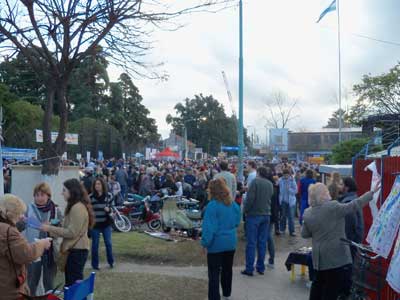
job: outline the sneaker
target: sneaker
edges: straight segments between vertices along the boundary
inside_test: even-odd
[[[241,274],[247,276],[252,277],[253,275],[253,273],[251,272],[249,272],[245,270],[241,271]]]
[[[256,272],[260,275],[264,275],[264,272],[260,271],[258,271]]]
[[[100,268],[98,267],[93,267],[93,270],[100,271]]]
[[[274,269],[274,264],[272,263],[268,263],[267,266],[269,269]]]
[[[222,299],[225,300],[230,300],[233,299],[229,296],[230,297],[225,296],[222,296]]]
[[[296,237],[296,234],[294,233],[290,233],[291,238],[292,237]]]
[[[109,266],[110,269],[113,269],[114,267],[113,263],[112,265],[111,263]]]

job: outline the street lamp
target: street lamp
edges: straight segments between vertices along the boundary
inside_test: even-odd
[[[238,140],[239,151],[238,152],[239,160],[238,177],[239,181],[243,181],[243,150],[244,146],[243,127],[243,69],[243,4],[242,0],[239,0],[239,117]]]

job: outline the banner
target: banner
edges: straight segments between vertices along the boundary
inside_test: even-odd
[[[392,188],[391,192],[381,207],[377,216],[374,220],[367,237],[367,241],[370,245],[374,252],[385,258],[389,256],[391,250],[400,224],[400,176],[397,176]]]
[[[374,161],[366,167],[365,170],[369,170],[372,172],[371,189],[372,191],[381,181],[381,177],[377,169],[376,162]],[[377,205],[381,190],[380,188],[376,193],[374,193],[373,199],[369,204],[371,211],[371,213],[374,220],[377,215],[379,210]]]
[[[77,153],[76,156],[77,160],[81,160],[82,156],[80,153]]]
[[[86,155],[86,159],[88,163],[91,161],[91,152],[89,151],[87,151]]]
[[[3,147],[2,150],[2,155],[3,159],[9,160],[26,161],[30,161],[34,159],[37,159],[37,150],[35,149],[23,149],[17,148]]]
[[[98,153],[98,160],[102,161],[103,159],[104,161],[104,156],[103,151],[99,150]]]
[[[67,133],[65,139],[66,143],[70,145],[78,145],[79,135],[77,134],[73,134]],[[38,129],[35,130],[36,134],[36,142],[41,143],[43,143],[43,131]],[[51,132],[51,136],[52,142],[53,144],[55,142],[58,136],[58,132]]]
[[[399,234],[396,245],[391,261],[387,275],[386,279],[390,286],[398,293],[400,293],[400,275],[399,277],[400,271],[400,236]]]

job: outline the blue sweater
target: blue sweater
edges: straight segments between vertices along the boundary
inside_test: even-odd
[[[236,228],[239,226],[241,218],[240,208],[236,203],[232,203],[229,207],[220,202],[212,199],[208,205],[207,204],[202,227],[202,238],[201,243],[204,248],[207,248],[208,253],[216,253],[235,250],[237,243],[237,235]]]

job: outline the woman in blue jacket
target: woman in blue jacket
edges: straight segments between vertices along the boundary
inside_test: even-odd
[[[209,284],[208,300],[220,300],[219,285],[219,279],[221,276],[221,283],[224,297],[230,297],[232,286],[232,271],[233,261],[237,243],[237,228],[240,223],[240,207],[232,200],[228,186],[223,178],[211,180],[208,186],[209,203],[206,208],[202,229],[202,238],[201,243],[207,253],[207,257]]]

